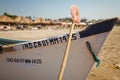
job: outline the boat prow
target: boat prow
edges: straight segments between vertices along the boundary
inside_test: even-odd
[[[1,53],[0,56],[0,80],[57,80],[59,72],[62,62],[66,45],[66,43],[68,40],[68,34],[66,34],[64,35],[58,36],[46,39],[37,40],[15,44],[16,45],[12,47],[13,51],[7,52],[3,51],[2,55]],[[90,49],[88,49],[88,44],[87,46],[86,42],[89,42],[90,46],[95,54],[97,56],[102,46],[108,35],[112,29],[117,19],[118,18],[113,18],[94,24],[93,24],[86,28],[85,30],[78,32],[72,34],[72,41],[69,53],[69,55],[65,71],[63,78],[63,80],[85,80],[94,62],[94,57],[91,53]]]

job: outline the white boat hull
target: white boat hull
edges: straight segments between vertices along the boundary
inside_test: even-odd
[[[52,39],[58,38],[57,39],[59,40],[57,41],[50,42],[50,39],[45,39],[36,41],[28,42],[20,44],[15,45],[13,48],[15,51],[9,52],[4,52],[4,54],[0,54],[0,80],[57,80],[58,76],[61,66],[65,50],[66,44],[67,35],[63,36],[65,37],[61,36],[50,38]],[[89,41],[96,56],[99,52],[106,38],[110,31],[106,31],[106,32],[101,33],[84,37],[81,36],[80,32],[74,33],[72,39],[73,39],[71,45],[68,58],[67,64],[65,70],[64,77],[63,75],[63,80],[85,80],[94,62],[93,56],[91,54],[87,48],[86,43],[86,41]],[[43,44],[40,44],[41,43]]]
[[[61,65],[64,54],[65,49],[66,45],[66,42],[65,42],[61,44],[57,44],[53,46],[47,46],[43,48],[44,47],[33,49],[23,50],[11,52],[7,52],[7,53],[1,55],[0,58],[0,80],[57,80],[57,79]],[[102,44],[99,43],[103,43],[107,36],[108,32],[100,34],[97,35],[84,38],[72,41],[72,42],[68,59],[67,65],[63,79],[64,80],[85,80],[86,77],[94,62],[94,61],[86,46],[86,41],[89,41],[91,44],[95,52],[97,56],[97,54],[100,49],[102,45]],[[25,59],[36,60],[36,62],[30,63],[28,61],[28,63],[24,61],[22,63],[22,59],[25,60]],[[10,60],[11,58],[11,62]],[[18,62],[17,60],[18,58]],[[21,59],[21,63],[20,61]]]

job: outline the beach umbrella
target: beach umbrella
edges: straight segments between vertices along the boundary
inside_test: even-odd
[[[74,5],[72,5],[70,9],[71,10],[71,14],[73,19],[73,22],[71,28],[70,27],[69,37],[66,48],[63,59],[60,71],[58,76],[58,80],[63,80],[63,76],[65,69],[68,57],[69,53],[70,46],[71,44],[72,36],[72,32],[74,28],[75,23],[80,23],[80,15],[79,11],[78,6]]]

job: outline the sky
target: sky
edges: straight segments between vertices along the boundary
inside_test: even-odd
[[[80,17],[83,18],[90,19],[88,20],[95,19],[102,19],[116,17],[120,17],[120,0],[0,0],[0,15],[1,15],[5,12],[9,13],[10,14],[21,16],[31,16],[33,18],[40,18],[38,17],[45,18],[56,19],[68,17],[71,17],[70,8],[71,5],[77,5],[79,7],[80,13]]]

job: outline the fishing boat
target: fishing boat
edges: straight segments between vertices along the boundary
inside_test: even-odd
[[[9,44],[15,43],[13,46],[5,49],[3,48],[5,47],[1,46],[0,61],[0,80],[56,80],[58,79],[58,75],[60,71],[61,66],[64,55],[65,50],[69,35],[70,34],[66,34],[64,35],[56,36],[54,37],[37,40],[31,41],[17,41],[19,42],[10,40]],[[112,29],[117,19],[118,18],[111,18],[113,19],[108,19],[101,22],[100,22],[90,25],[84,30],[72,33],[72,40],[69,53],[68,59],[63,77],[63,80],[85,80],[92,67],[94,63],[94,62],[98,62],[99,65],[100,61],[97,57],[98,54],[108,35]],[[4,42],[5,40],[1,41]]]

